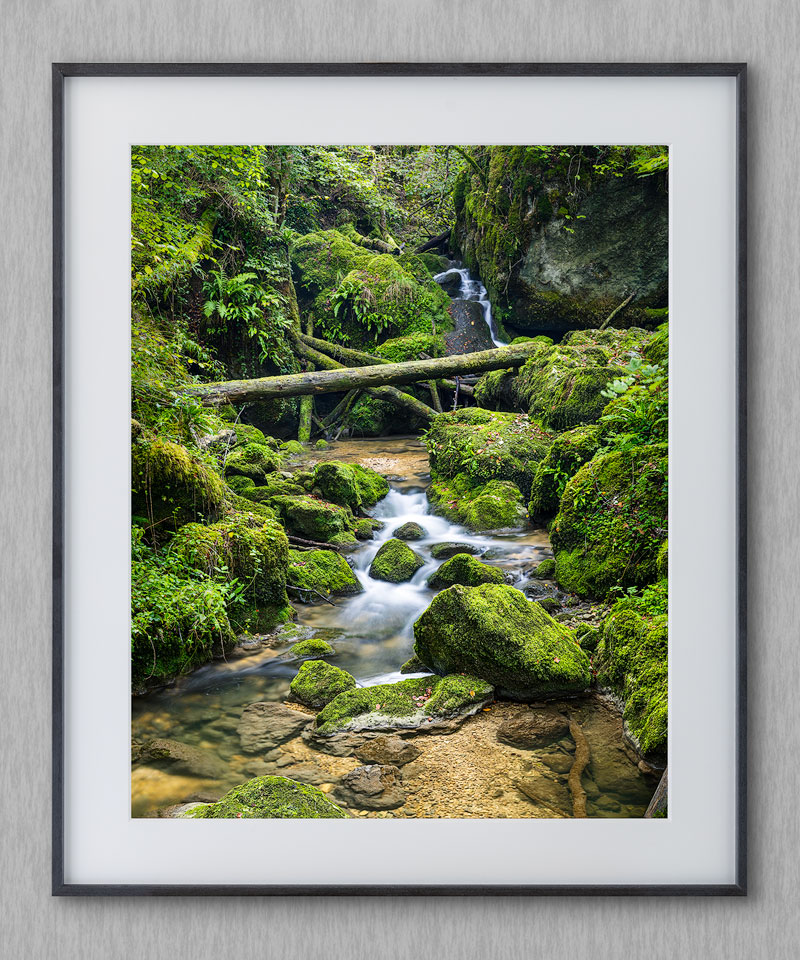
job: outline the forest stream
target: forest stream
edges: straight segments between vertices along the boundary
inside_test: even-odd
[[[202,667],[171,688],[133,699],[133,742],[167,737],[202,749],[222,761],[218,778],[181,776],[155,765],[134,765],[132,780],[132,816],[153,816],[164,807],[189,800],[214,800],[229,788],[256,775],[277,774],[316,785],[326,792],[361,761],[353,757],[333,757],[296,738],[278,747],[274,760],[257,760],[242,753],[237,729],[243,708],[252,702],[284,701],[299,664],[286,655],[289,645],[313,636],[327,640],[337,651],[331,662],[352,674],[364,686],[410,678],[397,671],[413,655],[413,624],[435,595],[424,583],[439,564],[429,552],[435,543],[456,542],[505,572],[509,583],[538,597],[558,594],[554,584],[531,579],[526,572],[551,554],[546,530],[532,528],[520,533],[475,534],[430,513],[424,489],[430,480],[425,447],[416,437],[339,441],[323,452],[309,454],[296,463],[305,470],[323,460],[339,460],[367,465],[390,477],[392,490],[369,514],[384,523],[383,529],[351,555],[354,571],[364,591],[358,595],[301,607],[298,621],[246,649],[239,647],[228,661]],[[500,723],[530,712],[528,704],[500,701],[468,718],[453,732],[412,738],[421,755],[402,769],[407,802],[392,811],[350,811],[361,816],[432,817],[535,817],[571,816],[571,799],[564,781],[576,746],[569,737],[540,750],[518,749],[496,739]],[[642,817],[657,782],[640,771],[633,751],[624,747],[620,714],[599,695],[591,695],[566,705],[576,714],[589,744],[591,760],[583,778],[589,817]],[[420,522],[428,535],[413,546],[427,561],[408,583],[393,584],[369,578],[367,570],[378,549],[401,523]]]

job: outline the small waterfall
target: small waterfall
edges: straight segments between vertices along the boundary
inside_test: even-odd
[[[435,275],[433,279],[440,283],[448,277],[456,274],[460,277],[461,283],[459,294],[459,299],[472,300],[478,302],[483,310],[484,319],[489,329],[491,337],[495,346],[506,346],[507,342],[499,339],[498,332],[493,320],[492,309],[487,290],[480,280],[474,279],[467,268],[455,266],[439,274]]]

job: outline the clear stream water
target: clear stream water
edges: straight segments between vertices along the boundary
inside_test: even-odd
[[[542,589],[539,582],[528,583],[525,572],[550,553],[548,536],[542,528],[480,536],[429,513],[424,489],[430,478],[423,444],[416,438],[339,441],[324,452],[307,454],[296,466],[306,468],[323,459],[339,459],[373,466],[393,478],[389,495],[370,512],[386,524],[373,540],[355,548],[350,558],[364,592],[352,597],[336,599],[336,604],[298,605],[298,624],[286,627],[278,644],[247,656],[207,665],[169,688],[133,700],[132,725],[133,740],[140,743],[154,737],[166,737],[207,750],[227,766],[227,775],[214,782],[176,775],[156,765],[133,764],[132,815],[151,817],[158,808],[196,796],[211,797],[257,774],[251,757],[242,757],[236,727],[243,708],[254,701],[283,701],[299,665],[285,656],[289,644],[309,635],[327,639],[337,650],[332,662],[351,673],[361,686],[401,679],[399,668],[413,653],[413,623],[435,595],[424,582],[439,563],[431,558],[430,547],[441,540],[473,544],[484,560],[504,569],[517,587]],[[591,816],[641,816],[656,784],[642,775],[621,744],[621,721],[597,698],[588,698],[580,707],[583,725],[592,746],[594,765],[604,767],[607,783],[598,799],[606,807],[590,804]],[[410,582],[397,585],[371,579],[367,570],[377,550],[401,523],[414,520],[423,526],[428,536],[411,544],[427,561]],[[494,783],[504,763],[519,762],[522,751],[510,751],[491,738],[491,749],[474,762],[499,766],[488,778]],[[513,813],[496,814],[504,816],[543,816],[542,812],[516,791]],[[462,816],[457,795],[448,799],[447,812],[426,815]],[[470,815],[494,815],[476,802]],[[481,713],[463,726],[482,723]],[[509,711],[528,708],[509,704]],[[445,737],[422,737],[443,742]],[[604,776],[593,773],[600,785]],[[390,814],[404,816],[403,809]]]

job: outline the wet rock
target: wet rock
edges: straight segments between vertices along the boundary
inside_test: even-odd
[[[459,553],[444,562],[428,579],[428,586],[433,589],[442,589],[457,584],[468,586],[475,586],[485,583],[503,583],[505,578],[503,571],[496,567],[483,563],[474,557],[464,553]]]
[[[455,330],[445,335],[446,350],[448,354],[457,353],[466,353],[492,349],[495,345],[485,319],[483,307],[475,300],[453,299],[450,306],[449,311],[455,325]]]
[[[294,644],[289,648],[288,653],[292,658],[310,660],[321,659],[325,657],[335,655],[335,648],[325,641],[319,638],[311,638],[309,639],[300,641]]]
[[[361,760],[368,764],[391,765],[398,767],[405,765],[420,756],[421,751],[413,744],[398,737],[388,736],[381,736],[367,742],[355,751],[355,755]]]
[[[402,674],[425,673],[430,673],[429,669],[422,662],[418,657],[413,656],[401,666],[399,672]]]
[[[258,702],[249,705],[244,709],[237,729],[242,750],[247,753],[256,753],[271,750],[280,744],[297,736],[313,719],[305,714],[275,702]]]
[[[319,600],[317,594],[339,596],[348,596],[360,593],[363,589],[346,560],[341,554],[328,550],[295,551],[291,549],[287,552],[289,561],[287,575],[288,583],[297,588],[295,593],[302,602]]]
[[[574,762],[573,758],[562,753],[546,754],[540,758],[542,762],[557,774],[561,775],[568,774]]]
[[[472,554],[474,555],[480,553],[480,548],[472,544],[456,542],[441,542],[432,546],[431,553],[434,559],[441,560],[445,560],[459,553]]]
[[[369,577],[393,583],[400,583],[411,579],[416,572],[425,564],[423,558],[402,541],[397,539],[390,539],[382,545],[375,556],[369,569]]]
[[[448,273],[437,281],[444,291],[452,298],[458,297],[461,291],[462,283],[461,275],[456,272]]]
[[[331,773],[322,770],[314,764],[299,764],[294,766],[286,766],[282,768],[281,774],[293,780],[303,783],[310,784],[316,786],[329,782],[331,778]]]
[[[336,792],[337,798],[349,806],[364,810],[384,810],[397,808],[405,802],[406,793],[401,784],[401,775],[399,769],[393,765],[374,764],[357,768],[344,776]]]
[[[392,536],[404,541],[409,541],[422,539],[427,536],[427,532],[420,524],[413,521],[408,521],[394,530]]]
[[[533,571],[531,575],[538,579],[550,579],[554,577],[556,565],[554,558],[547,558],[539,563]]]
[[[333,736],[318,736],[314,728],[309,728],[303,733],[303,738],[310,747],[332,756],[341,757],[351,756],[364,742],[364,736],[352,733],[344,733]]]
[[[297,700],[314,709],[320,709],[329,703],[340,694],[356,687],[356,681],[349,673],[322,660],[311,660],[304,663],[290,685],[290,691]]]
[[[534,749],[547,746],[559,740],[569,734],[569,723],[566,717],[556,711],[537,709],[520,716],[509,717],[501,723],[497,730],[497,739],[501,742],[517,748],[526,749]],[[567,757],[570,766],[572,761]]]
[[[561,610],[561,603],[556,598],[551,596],[552,597],[543,597],[537,600],[540,606],[549,614],[553,614]]]
[[[165,762],[176,769],[194,776],[212,779],[221,779],[227,775],[227,768],[223,761],[209,751],[174,740],[164,739],[155,739],[148,742],[143,748],[140,754],[140,760],[144,762]]]

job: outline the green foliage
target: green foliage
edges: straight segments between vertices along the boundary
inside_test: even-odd
[[[558,435],[554,440],[544,459],[538,464],[531,488],[529,512],[532,521],[541,523],[552,517],[558,510],[560,501],[568,481],[584,463],[591,459],[598,450],[600,429],[597,425],[589,424],[576,427]]]
[[[623,369],[623,376],[610,382],[601,395],[611,401],[606,407],[600,419],[605,444],[604,449],[628,450],[638,446],[666,440],[668,427],[668,382],[666,376],[658,364],[645,364],[639,355],[632,353],[629,361]]]

